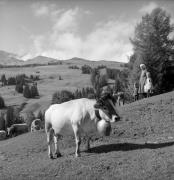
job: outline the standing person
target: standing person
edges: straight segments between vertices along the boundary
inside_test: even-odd
[[[141,73],[139,83],[139,92],[138,90],[139,96],[140,98],[144,98],[145,97],[144,86],[146,82],[147,77],[146,72],[147,74],[147,70],[145,64],[140,64]]]
[[[134,101],[137,101],[138,99],[138,85],[135,81],[134,86],[133,94],[134,98]]]

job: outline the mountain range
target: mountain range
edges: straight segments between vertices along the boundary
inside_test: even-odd
[[[44,56],[38,56],[28,60],[24,61],[21,59],[15,54],[0,50],[0,65],[5,66],[19,66],[32,64],[36,64],[47,65],[48,63],[53,64],[58,62],[62,60],[60,60]],[[89,60],[81,58],[76,57],[69,59],[61,61],[63,62],[63,63],[71,65],[83,65],[85,64],[93,66],[102,65],[113,67],[119,67],[124,64],[124,63],[113,61],[102,60],[96,61]]]

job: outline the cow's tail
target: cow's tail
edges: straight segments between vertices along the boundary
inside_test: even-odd
[[[45,132],[48,133],[52,127],[52,125],[50,121],[50,114],[49,116],[50,112],[49,114],[49,108],[46,112],[45,110]]]
[[[50,121],[49,113],[48,109],[45,113],[45,131],[47,135],[47,142],[49,146],[51,143],[52,143],[54,134],[54,130],[53,130],[51,122]]]

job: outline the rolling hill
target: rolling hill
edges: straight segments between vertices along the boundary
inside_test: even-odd
[[[32,179],[44,180],[49,179],[61,179],[59,180],[69,179],[73,180],[78,179],[96,180],[103,179],[124,179],[128,180],[137,179],[163,179],[168,180],[174,179],[174,155],[173,151],[174,145],[174,130],[173,125],[174,111],[173,107],[174,99],[174,92],[161,95],[155,96],[132,103],[119,108],[119,111],[122,118],[122,121],[112,124],[112,132],[110,137],[104,137],[94,134],[92,136],[91,151],[87,153],[84,149],[84,140],[82,141],[81,150],[81,157],[77,158],[74,157],[75,145],[74,138],[70,137],[65,138],[59,141],[60,145],[60,150],[63,156],[61,158],[50,160],[47,155],[47,146],[45,134],[43,130],[35,133],[28,133],[9,139],[0,142],[0,172],[2,180],[9,179],[27,180]]]
[[[38,56],[32,59],[29,59],[25,61],[24,60],[24,64],[43,64],[47,65],[48,63],[52,63],[60,61],[59,60],[47,57],[43,56]]]
[[[20,65],[24,62],[23,61],[18,59],[17,57],[18,56],[12,53],[10,53],[0,50],[0,65]]]

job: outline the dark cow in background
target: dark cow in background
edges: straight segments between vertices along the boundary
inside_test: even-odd
[[[21,124],[13,124],[11,127],[7,128],[7,135],[10,137],[14,137],[20,134],[28,132],[28,125],[25,123]]]
[[[2,140],[6,139],[6,135],[7,135],[6,131],[2,130],[0,130],[0,140]]]

